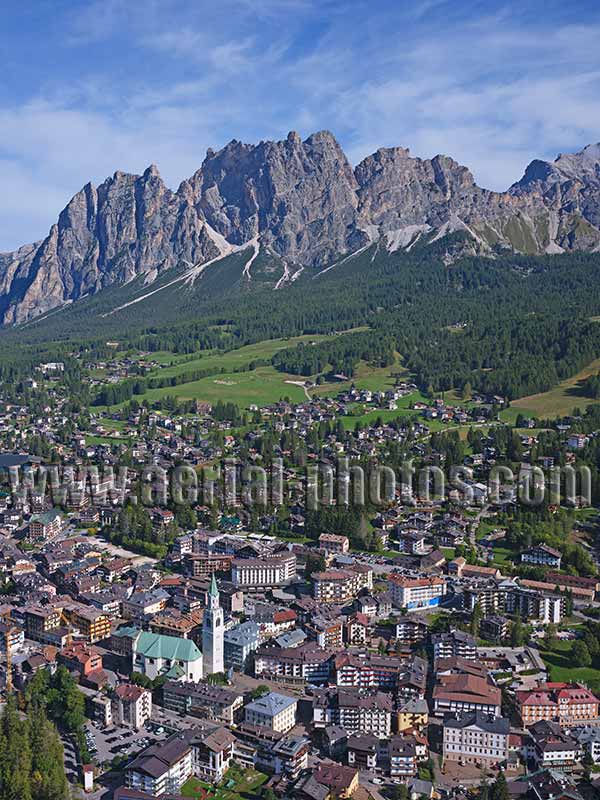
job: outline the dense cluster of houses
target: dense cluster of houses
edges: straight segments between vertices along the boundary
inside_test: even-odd
[[[562,551],[538,541],[514,554],[514,567],[495,563],[492,552],[505,533],[497,529],[478,539],[478,525],[491,503],[484,475],[497,456],[491,445],[466,457],[476,476],[468,480],[471,499],[414,497],[406,503],[399,489],[368,521],[371,552],[349,534],[324,530],[309,539],[298,466],[283,433],[303,443],[307,460],[332,463],[336,457],[373,458],[395,443],[433,464],[439,460],[429,447],[430,422],[481,424],[504,399],[477,397],[464,408],[439,401],[413,403],[404,424],[365,423],[349,436],[333,425],[339,418],[376,409],[392,411],[417,388],[407,383],[378,392],[352,388],[333,398],[316,398],[297,405],[282,401],[254,411],[258,420],[236,432],[229,421],[212,419],[210,404],[198,402],[195,415],[143,408],[90,416],[89,430],[79,431],[65,412],[59,385],[64,366],[45,364],[38,370],[50,401],[33,415],[26,406],[0,404],[1,475],[5,489],[0,495],[0,686],[21,691],[39,670],[68,669],[85,695],[87,714],[99,741],[84,777],[107,770],[113,757],[102,750],[102,742],[132,730],[141,746],[119,764],[123,779],[113,796],[119,800],[176,800],[191,779],[214,784],[256,769],[279,796],[315,800],[377,797],[378,786],[404,784],[413,798],[461,795],[460,775],[475,785],[484,773],[491,781],[503,770],[514,794],[545,800],[563,795],[576,800],[584,763],[600,764],[600,717],[598,696],[581,682],[553,682],[533,636],[564,623],[568,605],[595,606],[600,580],[564,571]],[[218,512],[199,501],[191,504],[197,523],[178,530],[174,505],[157,502],[147,509],[153,533],[172,532],[164,558],[147,557],[109,542],[126,498],[134,495],[142,472],[183,463],[198,467],[244,453],[252,463],[261,463],[261,437],[273,433],[273,455],[284,458],[283,481],[296,491],[283,524],[275,512],[239,507]],[[51,454],[75,471],[61,503],[35,486],[15,486],[14,479],[50,460]],[[120,488],[103,484],[103,477],[91,489],[77,469],[90,465],[121,467],[126,455]],[[126,357],[102,363],[102,382],[119,382],[134,366]],[[563,431],[566,449],[583,450],[589,438]],[[532,633],[520,644],[510,641],[517,620]],[[540,569],[544,580],[525,577],[521,567]],[[323,423],[333,423],[316,443],[310,436]],[[135,369],[157,366],[150,358]]]

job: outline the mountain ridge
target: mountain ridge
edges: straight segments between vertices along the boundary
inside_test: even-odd
[[[293,130],[282,141],[263,141],[253,146],[234,139],[218,151],[209,149],[200,168],[174,191],[166,187],[155,164],[139,175],[117,171],[98,186],[88,183],[70,199],[45,239],[0,256],[0,323],[16,325],[112,285],[126,284],[141,274],[148,285],[164,272],[175,267],[186,270],[194,280],[202,275],[202,267],[246,248],[250,255],[242,279],[252,283],[252,263],[260,253],[273,260],[273,288],[281,289],[306,269],[317,273],[376,241],[390,251],[436,240],[458,230],[468,234],[467,253],[491,256],[505,250],[532,254],[565,252],[571,250],[600,251],[600,144],[589,145],[577,153],[560,155],[553,161],[532,160],[522,178],[502,193],[479,187],[469,169],[443,154],[429,159],[414,158],[406,147],[381,148],[353,167],[332,133],[320,130],[304,140]]]

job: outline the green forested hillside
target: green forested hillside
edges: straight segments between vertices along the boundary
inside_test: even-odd
[[[459,243],[462,234],[454,234],[429,246],[390,253],[375,245],[320,274],[303,274],[295,283],[276,289],[259,281],[251,282],[243,277],[244,254],[236,254],[217,262],[191,282],[173,271],[148,287],[134,281],[121,289],[113,288],[19,328],[0,332],[3,349],[0,365],[2,377],[9,377],[40,360],[84,348],[103,355],[107,340],[118,340],[119,347],[189,353],[205,350],[229,351],[251,343],[306,334],[330,334],[362,326],[360,330],[318,343],[301,343],[278,350],[268,358],[277,370],[299,376],[316,376],[339,372],[351,376],[359,361],[381,366],[392,362],[396,351],[423,390],[438,391],[470,385],[474,388],[515,398],[549,389],[600,356],[600,326],[590,318],[600,314],[600,255],[577,253],[547,256],[499,255],[495,258],[467,257],[446,265],[448,252]],[[262,256],[261,274],[268,274],[267,256]],[[203,378],[190,370],[189,381]]]
[[[43,710],[39,707],[31,708],[24,719],[19,713],[13,696],[9,696],[7,703],[0,717],[0,800],[67,800],[71,795],[65,774],[63,763],[63,747],[55,727],[48,720]]]

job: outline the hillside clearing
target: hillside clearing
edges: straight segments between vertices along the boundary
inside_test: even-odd
[[[584,409],[587,405],[598,403],[600,400],[585,396],[581,384],[588,377],[600,371],[600,358],[593,361],[579,372],[546,392],[532,395],[515,400],[511,403],[511,408],[533,416],[545,418],[564,416],[571,414],[574,408]]]

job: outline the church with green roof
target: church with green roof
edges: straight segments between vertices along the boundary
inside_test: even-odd
[[[193,640],[153,633],[142,630],[134,641],[133,650],[133,671],[139,672],[153,680],[161,675],[170,679],[188,682],[199,682],[203,676],[203,656]]]

